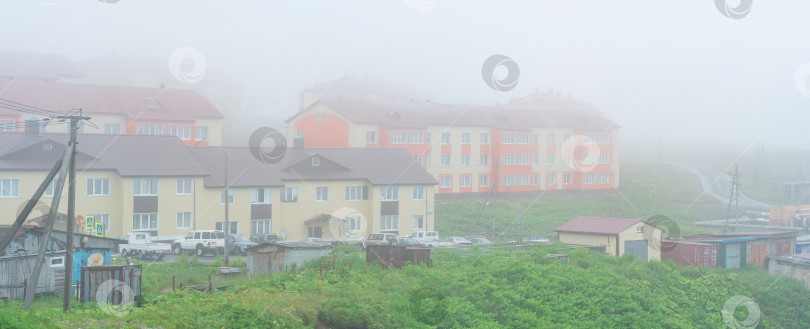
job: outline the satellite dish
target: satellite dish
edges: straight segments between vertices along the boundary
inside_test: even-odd
[[[280,236],[282,239],[286,239],[287,235],[286,228],[281,228],[280,232]]]
[[[99,266],[103,265],[104,261],[104,257],[103,254],[97,252],[92,254],[88,257],[87,264],[89,266]]]

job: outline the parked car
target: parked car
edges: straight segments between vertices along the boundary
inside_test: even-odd
[[[398,239],[395,234],[385,233],[374,233],[376,234],[371,234],[365,239],[360,242],[363,249],[367,249],[367,246],[374,245],[398,245]]]
[[[234,255],[238,254],[245,255],[247,254],[246,249],[251,247],[257,245],[257,243],[252,241],[245,236],[241,234],[229,234],[228,246]]]
[[[442,241],[450,244],[450,246],[471,246],[472,242],[462,237],[448,237],[442,240]]]
[[[443,242],[440,240],[438,232],[432,231],[420,231],[412,233],[411,238],[419,241],[429,248],[438,247],[443,247],[451,245],[447,242]]]
[[[273,233],[268,233],[270,234],[263,234],[255,235],[250,238],[250,240],[258,244],[269,242],[269,243],[282,241],[281,240],[280,238],[277,234]]]
[[[410,238],[411,237],[405,237],[407,238],[402,238],[398,239],[398,244],[407,247],[419,247],[424,248],[428,247],[425,244],[418,240]]]
[[[547,236],[541,235],[529,235],[522,238],[523,243],[524,242],[539,243],[546,243],[550,242],[550,240]]]
[[[474,245],[487,245],[491,244],[491,241],[486,238],[486,237],[478,235],[472,235],[474,236],[470,236],[464,237],[468,240]]]
[[[190,231],[184,238],[176,240],[172,245],[172,249],[176,255],[184,251],[189,252],[195,252],[198,256],[202,256],[208,253],[215,251],[222,253],[224,251],[225,237],[225,233],[222,231],[210,230],[203,230],[199,231]]]
[[[161,260],[165,254],[171,252],[171,245],[169,244],[152,242],[150,233],[142,232],[134,232],[132,233],[128,233],[121,239],[127,240],[127,244],[121,244],[119,247],[122,257],[132,256],[140,258],[143,257],[153,257]]]

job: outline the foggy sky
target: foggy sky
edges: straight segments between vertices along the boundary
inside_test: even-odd
[[[411,85],[433,102],[493,104],[541,90],[554,89],[595,106],[623,126],[622,133],[624,143],[693,143],[697,145],[732,145],[743,148],[755,142],[771,146],[808,148],[804,137],[810,117],[810,100],[797,89],[794,76],[801,65],[810,62],[810,30],[806,29],[810,3],[755,0],[749,14],[740,20],[723,16],[712,1],[520,1],[410,0],[372,1],[279,1],[105,0],[41,0],[5,0],[0,7],[2,51],[66,54],[77,62],[113,54],[167,61],[175,48],[192,47],[206,58],[208,70],[223,72],[229,81],[244,87],[243,114],[285,119],[299,109],[299,91],[316,83],[325,82],[347,74]],[[506,93],[489,89],[481,77],[481,64],[494,53],[509,56],[520,66],[520,80],[516,88]],[[733,8],[741,0],[727,0]]]

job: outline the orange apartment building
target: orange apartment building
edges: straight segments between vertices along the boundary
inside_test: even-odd
[[[92,126],[83,124],[80,128],[80,133],[95,133],[115,135],[161,135],[178,136],[186,146],[221,146],[223,115],[207,98],[195,91],[183,89],[98,85],[56,82],[39,80],[21,79],[0,82],[0,99],[48,110],[62,112],[81,108],[84,114],[91,117]],[[40,120],[46,117],[24,113],[0,106],[0,131],[23,131],[23,121],[34,119]],[[47,132],[67,132],[66,124],[41,127]]]
[[[301,104],[310,104],[288,119],[288,136],[306,147],[340,147],[403,148],[439,182],[439,193],[489,192],[496,184],[499,192],[555,190],[597,190],[612,189],[619,186],[619,126],[588,105],[576,102],[549,94],[538,94],[511,101],[509,105],[451,105],[378,97],[354,97],[312,100],[308,99],[306,90]]]

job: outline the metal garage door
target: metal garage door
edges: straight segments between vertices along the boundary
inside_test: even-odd
[[[636,256],[640,259],[646,261],[648,256],[648,247],[647,240],[638,240],[634,241],[625,241],[625,253],[632,254]]]
[[[740,243],[736,243],[732,244],[727,244],[726,247],[725,268],[739,268],[741,263],[741,249],[744,244]]]

